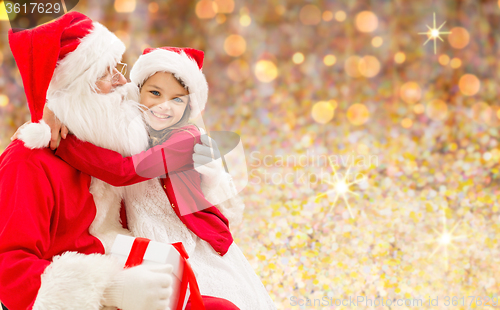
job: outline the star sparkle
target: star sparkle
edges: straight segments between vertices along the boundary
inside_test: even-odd
[[[348,167],[347,171],[343,177],[339,178],[338,174],[335,168],[335,166],[330,158],[328,158],[330,166],[334,172],[335,181],[333,182],[322,177],[321,180],[326,183],[333,187],[329,190],[316,196],[316,200],[327,195],[332,192],[336,193],[335,194],[334,200],[329,209],[328,212],[330,212],[337,202],[341,196],[343,200],[347,206],[352,219],[354,219],[354,216],[352,212],[351,207],[348,201],[347,194],[351,194],[355,196],[359,196],[359,194],[351,190],[350,191],[350,186],[363,182],[366,178],[356,179],[350,183],[348,180],[349,174],[352,164]]]
[[[428,35],[428,40],[423,44],[425,45],[431,40],[435,41],[434,42],[434,51],[436,55],[436,39],[440,39],[443,43],[445,41],[439,36],[442,34],[449,34],[452,32],[443,32],[439,30],[445,25],[446,21],[442,23],[439,27],[440,28],[436,28],[436,23],[435,12],[433,15],[433,28],[427,25],[425,26],[430,30],[426,32],[421,32],[418,34],[423,35]]]
[[[429,257],[432,258],[442,246],[444,249],[444,259],[447,272],[449,268],[449,259],[448,246],[452,246],[455,250],[457,247],[451,242],[454,240],[468,237],[468,235],[454,236],[453,233],[458,226],[461,222],[461,220],[454,225],[450,231],[448,228],[446,218],[445,211],[446,210],[442,209],[442,232],[437,231],[436,229],[432,228],[438,237],[430,240],[419,242],[420,243],[439,243],[435,249]]]

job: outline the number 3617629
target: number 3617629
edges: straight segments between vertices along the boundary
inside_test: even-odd
[[[34,14],[38,13],[42,14],[44,13],[48,14],[55,13],[59,13],[61,9],[61,5],[58,3],[53,4],[51,3],[28,3],[30,4],[24,3],[22,6],[18,3],[14,3],[16,4],[5,2],[6,10],[7,14],[14,13],[18,14],[22,11],[25,14]]]

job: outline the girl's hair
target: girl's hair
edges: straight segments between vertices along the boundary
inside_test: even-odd
[[[179,121],[175,124],[167,128],[158,131],[154,129],[148,125],[148,127],[150,134],[150,148],[156,145],[161,144],[167,140],[176,130],[186,126],[190,125],[189,120],[191,112],[190,98],[188,96],[188,101],[183,115]],[[187,88],[184,82],[173,74],[172,75],[180,85],[184,88],[189,92],[188,86]],[[139,87],[139,91],[141,91],[143,86],[147,80],[145,80]]]

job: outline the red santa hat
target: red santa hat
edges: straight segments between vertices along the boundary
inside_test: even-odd
[[[150,77],[158,72],[169,72],[182,81],[187,88],[190,94],[191,117],[196,117],[205,108],[208,96],[208,85],[205,77],[202,71],[204,56],[204,52],[191,48],[161,47],[159,48],[147,48],[134,65],[130,73],[130,78],[133,83],[140,86]]]
[[[104,74],[109,67],[115,66],[125,51],[125,45],[112,33],[103,26],[78,12],[70,12],[51,22],[28,30],[16,31],[9,30],[9,43],[14,57],[20,71],[31,114],[31,122],[37,122],[43,117],[43,110],[47,97],[47,93],[55,93],[69,88],[73,83],[93,87],[97,79]]]

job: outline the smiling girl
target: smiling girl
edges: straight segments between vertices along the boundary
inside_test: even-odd
[[[187,125],[191,111],[191,106],[188,104],[190,100],[188,91],[182,84],[181,80],[176,79],[172,73],[166,72],[157,72],[147,80],[141,88],[141,103],[150,110],[147,111],[149,117],[150,135],[152,140],[152,144],[161,144],[168,139],[168,133],[175,129],[177,129]]]
[[[233,241],[229,226],[230,221],[241,221],[242,209],[223,203],[214,206],[206,199],[202,191],[200,174],[193,167],[193,148],[200,140],[200,132],[196,126],[188,123],[189,119],[199,115],[206,104],[208,93],[208,85],[202,72],[203,52],[194,49],[165,47],[156,49],[146,49],[132,69],[131,80],[140,89],[140,102],[143,106],[150,133],[150,149],[131,157],[122,157],[119,153],[81,141],[70,135],[59,144],[56,154],[75,168],[115,186],[124,186],[146,181],[142,191],[125,197],[128,227],[136,237],[143,237],[166,243],[182,242],[189,256],[189,260],[195,273],[207,309],[276,309],[264,286],[237,245]]]

